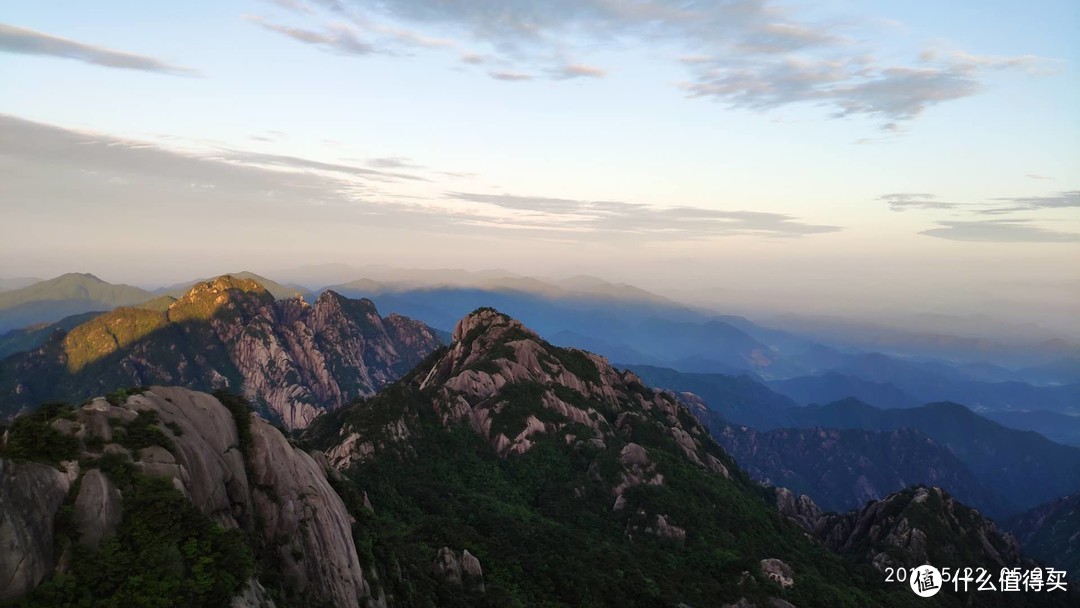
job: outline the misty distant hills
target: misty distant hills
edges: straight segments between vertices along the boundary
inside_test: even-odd
[[[879,409],[852,398],[832,403],[789,410],[797,426],[886,431],[908,428],[917,430],[946,447],[978,477],[983,484],[1001,489],[1018,508],[1027,509],[1080,489],[1080,448],[1057,444],[1035,432],[1011,429],[980,416],[963,405],[945,402],[904,409]]]
[[[886,408],[899,408],[916,406],[922,402],[889,382],[876,382],[836,372],[828,372],[819,376],[803,376],[769,383],[770,388],[802,404],[825,403],[851,397]]]
[[[148,291],[128,285],[116,285],[106,282],[91,274],[85,273],[69,273],[14,290],[0,292],[0,332],[23,328],[39,323],[50,323],[66,317],[92,311],[106,311],[121,306],[133,305],[150,299],[153,295]]]
[[[740,316],[718,315],[681,304],[633,286],[584,276],[558,280],[543,280],[497,271],[471,272],[449,269],[441,271],[403,270],[371,266],[371,277],[335,284],[331,290],[351,298],[371,298],[380,309],[402,314],[445,332],[461,317],[482,306],[494,306],[535,327],[558,345],[585,349],[626,365],[646,365],[697,374],[746,375],[765,382],[798,404],[823,403],[851,397],[882,407],[909,407],[933,401],[954,401],[979,410],[1045,410],[1080,414],[1080,383],[1065,382],[1080,377],[1080,357],[1069,358],[1070,342],[1061,340],[1050,349],[1060,358],[1018,370],[987,362],[967,363],[907,358],[837,346],[817,339],[829,336],[818,329],[811,336],[763,326]],[[54,322],[71,314],[115,308],[118,304],[164,309],[195,282],[185,282],[150,293],[125,286],[113,286],[85,275],[64,275],[94,284],[98,291],[111,286],[126,297],[97,301],[88,287],[84,299],[47,301],[48,286],[59,279],[0,295],[0,302],[19,294],[31,299],[37,322]],[[257,281],[276,299],[301,297],[311,303],[321,291],[279,282],[248,272],[232,275]],[[15,340],[0,340],[0,355],[39,345],[44,334],[35,330]],[[348,267],[326,269],[327,276],[348,271]],[[768,422],[756,419],[755,426],[766,429]],[[845,334],[838,329],[837,343],[845,342]],[[5,311],[0,307],[0,334]],[[1040,386],[1023,378],[1038,379]]]
[[[882,499],[894,492],[916,485],[944,487],[957,498],[992,517],[1016,511],[995,486],[985,484],[947,448],[916,429],[904,428],[888,431],[875,431],[860,429],[789,428],[760,431],[746,427],[728,426],[713,433],[720,445],[756,479],[809,496],[824,510],[842,512],[862,507],[867,501]]]
[[[932,373],[896,371],[896,365],[890,365],[894,370],[883,370],[861,366],[841,366],[837,370],[814,376],[804,376],[769,382],[770,387],[804,405],[825,403],[851,397],[886,408],[907,407],[934,401],[952,401],[983,410],[1020,410],[1036,408],[1065,413],[1080,413],[1080,384],[1037,386],[1018,381],[988,382],[956,379]]]
[[[11,278],[0,278],[0,292],[11,291],[11,290],[20,289],[42,281],[43,279],[35,277],[13,277]]]
[[[964,315],[914,314],[893,318],[885,317],[875,321],[829,317],[788,314],[766,318],[767,324],[816,340],[827,342],[842,348],[881,353],[902,357],[947,360],[977,365],[990,361],[997,365],[1012,368],[1040,367],[1064,360],[1080,358],[1080,343],[1077,336],[1063,336],[1061,332],[1031,323],[1007,323],[980,314]],[[1076,375],[1071,379],[1058,377],[1041,379],[1019,373],[1014,379],[1032,382],[1075,382]],[[1078,373],[1077,367],[1073,366],[1070,373]]]
[[[728,423],[750,426],[759,429],[770,429],[791,424],[795,421],[790,417],[789,410],[798,405],[792,400],[776,392],[747,375],[737,376],[713,374],[684,373],[669,368],[641,365],[619,365],[638,375],[649,386],[677,392],[689,392],[701,398],[712,412],[718,414]]]

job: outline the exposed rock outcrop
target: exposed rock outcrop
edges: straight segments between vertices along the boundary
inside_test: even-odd
[[[794,572],[790,565],[779,559],[773,558],[760,559],[760,568],[765,575],[783,588],[789,588],[795,585]]]
[[[464,586],[472,590],[483,593],[485,589],[482,568],[479,560],[467,550],[460,553],[447,547],[442,547],[437,554],[432,567],[433,573],[438,577],[453,585]]]
[[[292,445],[274,426],[251,414],[241,434],[233,413],[213,396],[180,388],[154,387],[115,406],[101,397],[78,409],[63,433],[82,440],[86,457],[109,453],[132,459],[135,469],[146,475],[168,478],[203,514],[225,526],[247,530],[267,551],[276,551],[281,577],[273,582],[294,594],[339,606],[384,606],[386,601],[374,590],[360,564],[352,534],[352,517],[326,477],[324,464]],[[68,475],[42,464],[14,464],[0,459],[0,577],[8,582],[3,597],[16,597],[29,591],[53,570],[53,517],[70,489]],[[83,545],[93,548],[115,531],[123,516],[123,497],[111,480],[99,470],[91,467],[79,477],[79,491],[73,502],[73,519]],[[150,413],[162,438],[159,443],[134,451],[112,442],[95,449],[86,446],[103,444],[106,436],[120,441],[127,433],[126,426]],[[258,580],[249,581],[234,606],[272,606]]]
[[[892,494],[882,500],[869,502],[863,508],[843,514],[828,513],[822,514],[815,504],[805,496],[796,497],[787,489],[777,489],[777,508],[834,551],[858,556],[879,570],[889,567],[913,567],[927,563],[947,563],[961,561],[974,567],[981,566],[990,569],[1031,565],[1031,561],[1024,557],[1015,538],[998,530],[996,524],[973,509],[957,501],[941,489],[920,486]]]
[[[83,475],[77,497],[74,504],[74,522],[79,532],[81,544],[91,549],[98,549],[103,538],[113,535],[122,519],[123,513],[121,494],[111,480],[98,469],[90,469]]]
[[[53,518],[67,495],[70,485],[66,475],[48,465],[33,463],[15,463],[0,458],[0,601],[19,597],[35,587],[52,571],[55,564]]]

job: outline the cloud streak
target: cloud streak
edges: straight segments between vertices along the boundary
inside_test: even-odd
[[[1014,243],[1071,243],[1080,242],[1080,234],[1056,231],[1033,225],[1029,219],[1018,219],[1014,220],[946,221],[938,222],[938,227],[919,233],[927,236],[956,241]]]
[[[886,202],[892,211],[897,212],[902,212],[911,209],[953,209],[958,207],[958,204],[938,201],[934,195],[925,193],[895,193],[883,195],[878,199]]]
[[[378,52],[375,46],[370,43],[359,38],[358,34],[348,25],[340,23],[333,23],[327,26],[326,30],[321,32],[269,22],[259,17],[246,15],[245,19],[267,30],[281,34],[302,43],[321,47],[337,54],[365,56]]]
[[[18,54],[49,56],[76,60],[89,64],[113,68],[137,70],[171,75],[194,76],[198,74],[195,70],[170,64],[155,58],[99,47],[36,31],[0,23],[0,51]]]
[[[796,237],[833,232],[840,228],[808,223],[784,214],[673,206],[667,207],[616,201],[596,201],[459,192],[422,194],[414,188],[439,188],[408,172],[408,161],[388,156],[375,163],[392,171],[290,156],[237,150],[208,150],[201,153],[179,152],[144,142],[61,128],[0,114],[0,179],[3,201],[36,201],[28,212],[68,218],[88,213],[89,222],[128,213],[138,217],[211,217],[247,225],[248,219],[290,225],[299,221],[339,227],[346,225],[434,232],[439,234],[507,238],[508,231],[524,232],[537,239],[558,237],[580,242],[606,243],[647,240],[673,242],[733,236]]]
[[[570,199],[454,192],[448,192],[447,197],[457,200],[485,204],[512,211],[511,215],[487,220],[488,225],[504,225],[519,229],[571,231],[631,235],[639,237],[680,240],[735,236],[798,237],[840,231],[841,227],[810,224],[784,214],[749,211],[731,211],[681,206],[665,207],[616,201],[586,201]]]

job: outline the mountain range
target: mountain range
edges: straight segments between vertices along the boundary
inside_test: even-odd
[[[441,342],[436,332],[427,326],[395,314],[381,318],[371,301],[349,299],[327,290],[311,304],[299,298],[276,300],[261,284],[249,279],[226,276],[196,285],[178,300],[162,295],[148,306],[119,308],[65,331],[62,327],[52,332],[43,345],[0,361],[0,391],[7,416],[36,403],[62,398],[79,400],[123,386],[169,383],[205,390],[229,388],[243,393],[270,415],[292,429],[304,426],[321,412],[374,392],[407,372]]]
[[[648,388],[633,373],[617,370],[597,355],[553,346],[521,323],[494,310],[481,308],[457,323],[448,346],[438,348],[396,382],[376,394],[318,416],[293,442],[253,414],[242,397],[156,386],[95,398],[79,408],[54,404],[18,418],[0,435],[0,516],[14,533],[0,559],[3,599],[26,595],[22,606],[99,605],[107,598],[130,605],[211,605],[472,606],[905,606],[924,605],[902,584],[884,582],[885,567],[964,559],[968,565],[1023,567],[1033,564],[989,521],[936,488],[917,488],[886,497],[846,515],[824,515],[811,502],[754,483],[673,395]],[[1066,594],[944,594],[936,599],[943,606],[1069,605]]]

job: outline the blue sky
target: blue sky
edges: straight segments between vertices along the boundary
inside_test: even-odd
[[[522,0],[280,0],[240,2],[32,2],[0,6],[0,159],[0,201],[9,219],[0,230],[0,273],[8,276],[88,270],[114,280],[166,282],[243,267],[264,271],[321,262],[505,268],[531,274],[596,274],[723,306],[780,308],[783,301],[818,311],[904,309],[987,312],[1020,320],[1075,320],[1080,287],[1080,103],[1080,9],[1075,2],[820,2],[816,3]]]

